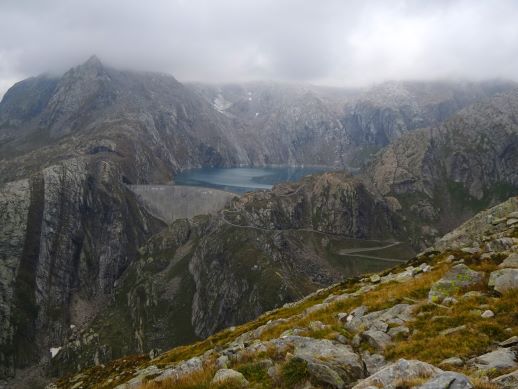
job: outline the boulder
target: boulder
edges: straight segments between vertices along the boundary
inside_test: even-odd
[[[352,389],[365,389],[374,387],[385,388],[394,387],[397,381],[427,376],[435,376],[443,372],[441,369],[427,363],[415,360],[410,360],[400,359],[396,362],[388,365],[369,377],[358,382]]]
[[[518,268],[518,254],[516,253],[511,253],[499,266],[499,268]]]
[[[459,373],[453,372],[443,372],[434,377],[429,380],[424,384],[417,387],[416,389],[470,389],[474,388],[473,384],[470,381],[465,375]]]
[[[368,375],[372,375],[378,371],[387,364],[387,363],[383,355],[374,353],[375,354],[372,354],[368,351],[364,351],[360,354],[365,364],[367,371]]]
[[[153,380],[157,381],[161,381],[166,380],[170,378],[178,378],[189,375],[195,372],[203,370],[203,363],[200,357],[194,357],[186,361],[181,362],[173,368],[169,368],[163,371],[163,373]]]
[[[518,336],[513,336],[510,338],[506,339],[506,340],[499,343],[499,346],[504,347],[509,347],[513,346],[518,345]]]
[[[495,316],[494,312],[490,310],[487,310],[485,311],[481,314],[482,319],[483,318],[493,318]]]
[[[473,287],[481,283],[483,279],[483,273],[474,271],[464,264],[459,264],[454,266],[438,281],[431,287],[428,297],[431,302],[440,302],[445,298],[453,295],[459,292]]]
[[[381,281],[381,277],[377,274],[370,276],[370,282],[375,283],[379,283]]]
[[[502,293],[508,290],[514,289],[518,289],[518,269],[508,268],[495,271],[490,274],[488,285],[493,288],[498,292]]]
[[[293,349],[293,355],[306,361],[308,365],[313,364],[324,364],[338,374],[345,384],[353,382],[365,376],[364,365],[359,355],[355,353],[350,346],[342,344],[325,339],[317,339],[306,337],[294,336],[279,339],[275,339],[271,342],[278,348],[287,345]]]
[[[387,333],[377,330],[369,330],[362,333],[362,339],[366,341],[373,347],[377,350],[381,351],[385,349],[392,341],[391,337]]]
[[[230,369],[221,369],[216,372],[211,384],[215,386],[232,385],[232,387],[236,387],[245,388],[249,386],[249,383],[244,376],[240,372]]]
[[[439,366],[454,366],[458,367],[463,366],[464,362],[463,361],[460,357],[452,357],[445,359],[439,363]]]
[[[518,362],[516,362],[516,352],[511,348],[498,348],[497,350],[481,355],[470,360],[469,363],[481,370],[501,370],[505,369],[518,368]]]
[[[408,304],[398,304],[390,308],[383,310],[377,311],[359,316],[357,315],[351,316],[351,318],[346,325],[346,328],[351,331],[357,332],[361,330],[376,330],[384,332],[388,330],[388,325],[400,325],[412,318],[412,313],[413,307]]]
[[[307,368],[310,376],[315,383],[322,384],[328,387],[339,389],[345,388],[345,384],[341,377],[335,371],[325,364],[312,361],[307,363]]]
[[[400,335],[408,335],[410,332],[409,328],[405,326],[399,326],[391,328],[388,332],[388,335],[392,337],[394,337]]]

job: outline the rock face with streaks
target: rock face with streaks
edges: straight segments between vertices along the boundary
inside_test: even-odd
[[[0,354],[3,376],[13,375],[15,368],[25,367],[50,357],[49,348],[60,346],[71,333],[70,326],[80,327],[88,322],[103,302],[107,301],[116,281],[136,256],[137,248],[145,238],[158,230],[162,224],[139,207],[132,193],[118,180],[119,172],[107,164],[90,164],[84,159],[76,158],[51,166],[25,180],[15,181],[2,186],[0,201],[3,221],[1,229],[2,241],[7,243],[0,246],[2,258],[0,266],[1,280],[0,308],[3,313]]]
[[[430,245],[435,237],[448,232],[467,216],[472,216],[475,212],[515,194],[518,181],[516,167],[518,163],[518,91],[512,91],[466,108],[439,126],[416,131],[401,138],[381,152],[366,171],[366,176],[372,190],[387,198],[398,207],[393,208],[406,219],[414,232],[415,236],[428,237],[427,241]]]

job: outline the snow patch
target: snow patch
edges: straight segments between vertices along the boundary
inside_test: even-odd
[[[51,349],[50,347],[51,358],[53,358],[58,354],[62,347],[52,347]]]

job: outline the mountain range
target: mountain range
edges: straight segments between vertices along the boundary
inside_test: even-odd
[[[220,330],[244,322],[345,278],[379,270],[359,262],[355,268],[344,268],[341,256],[359,254],[350,247],[354,240],[376,241],[397,259],[407,260],[479,211],[518,193],[518,84],[506,81],[466,82],[388,82],[368,89],[347,89],[264,82],[232,85],[182,84],[169,75],[116,70],[106,66],[94,57],[59,77],[39,76],[16,83],[2,98],[0,112],[0,378],[11,379],[27,368],[38,373],[21,378],[44,381],[46,376],[61,376],[126,355],[147,352],[202,339]],[[196,167],[264,166],[268,165],[320,165],[339,170],[308,177],[296,183],[279,184],[270,191],[249,193],[233,200],[218,213],[167,223],[153,214],[131,189],[131,185],[170,184],[178,172]],[[50,348],[59,350],[51,357]]]

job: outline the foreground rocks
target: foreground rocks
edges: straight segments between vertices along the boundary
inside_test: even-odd
[[[463,290],[467,290],[480,284],[483,278],[483,274],[472,270],[464,264],[459,264],[452,267],[450,271],[445,274],[431,289],[428,295],[429,300],[433,302],[440,302],[445,298],[457,293]]]

